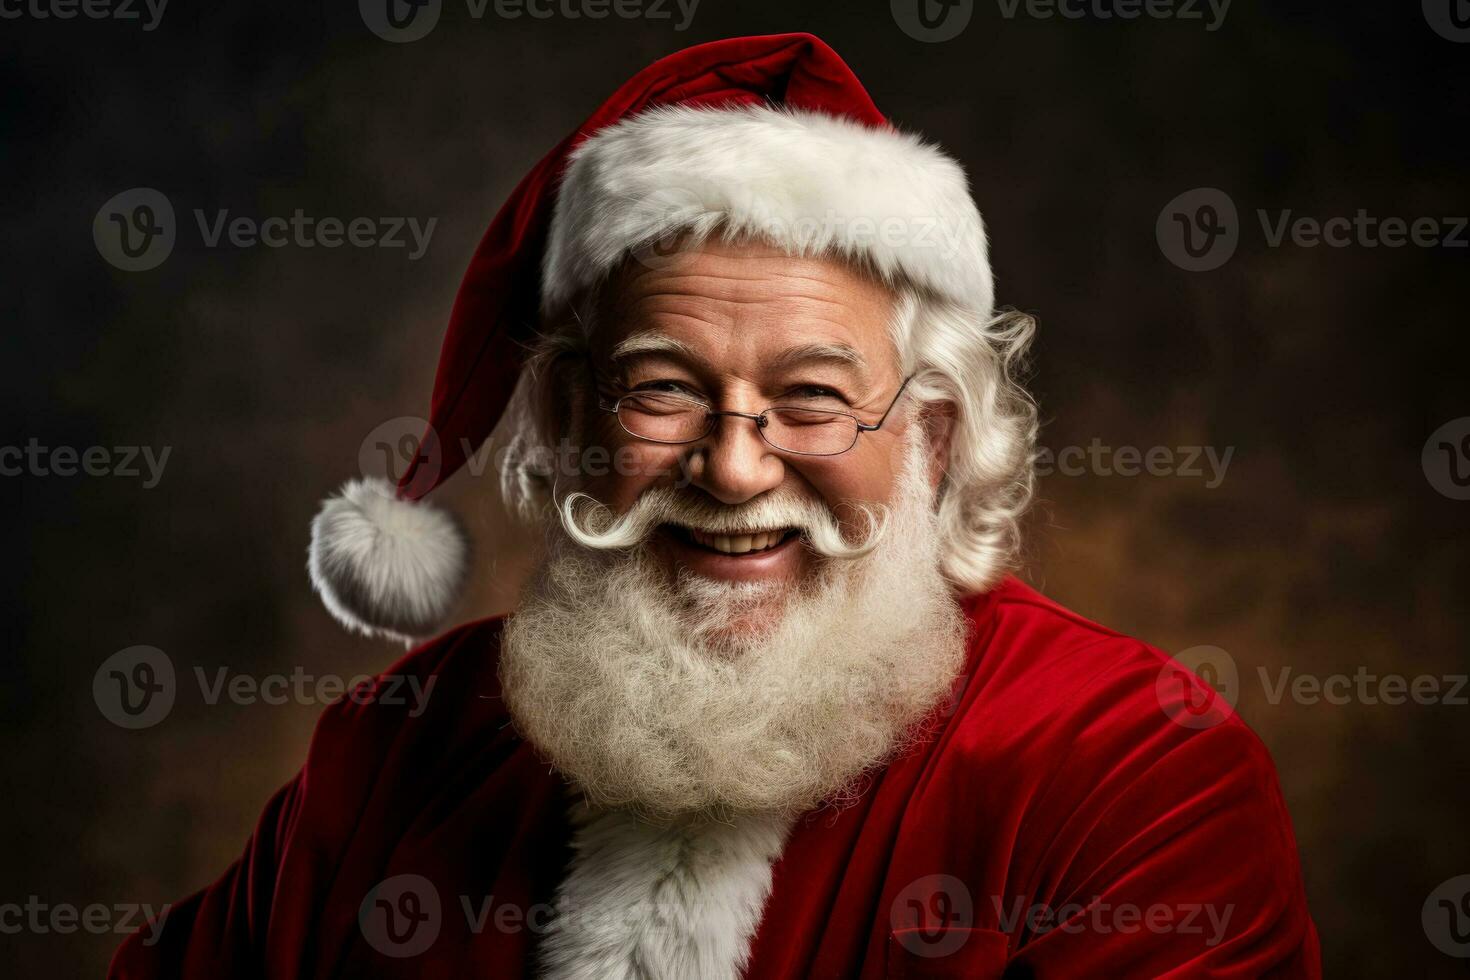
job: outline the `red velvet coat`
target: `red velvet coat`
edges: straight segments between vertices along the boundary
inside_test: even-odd
[[[1259,740],[1232,715],[1200,728],[1170,719],[1213,696],[1195,681],[1157,684],[1169,661],[1162,653],[1079,618],[1012,579],[991,593],[964,601],[973,634],[965,677],[936,737],[887,766],[855,806],[799,820],[773,873],[773,890],[751,950],[750,978],[1319,976],[1318,938],[1306,907],[1294,839],[1271,760]],[[345,700],[323,713],[303,770],[270,801],[243,855],[216,883],[173,908],[155,945],[136,934],[117,952],[110,976],[132,978],[516,977],[533,975],[537,929],[566,866],[568,830],[563,783],[509,725],[497,692],[498,619],[466,625],[410,653],[391,673],[438,677],[425,712]],[[402,873],[423,876],[440,899],[439,913],[421,924],[438,933],[424,953],[387,956],[367,941],[358,912],[377,883]]]

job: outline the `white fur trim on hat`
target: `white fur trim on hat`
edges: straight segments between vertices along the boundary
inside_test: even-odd
[[[348,628],[368,635],[411,641],[432,635],[445,619],[463,584],[468,566],[468,540],[452,516],[425,503],[398,499],[392,483],[379,477],[346,482],[337,495],[327,498],[312,523],[308,567],[312,584],[333,616]]]
[[[615,270],[627,256],[678,233],[760,237],[797,255],[839,254],[865,261],[887,279],[901,278],[988,317],[994,298],[983,223],[959,163],[915,136],[817,112],[760,107],[709,109],[674,107],[651,110],[599,131],[575,151],[559,192],[543,266],[542,307],[552,313]]]

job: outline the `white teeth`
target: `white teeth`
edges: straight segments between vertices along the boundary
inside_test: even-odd
[[[688,532],[695,542],[726,554],[744,554],[765,550],[780,543],[786,535],[784,530],[765,531],[745,534],[713,534],[689,528]]]

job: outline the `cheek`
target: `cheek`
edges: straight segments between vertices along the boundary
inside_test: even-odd
[[[865,453],[860,446],[846,455],[827,462],[810,462],[800,467],[801,477],[829,506],[835,508],[840,516],[845,516],[842,502],[889,504],[896,500],[902,463],[901,456],[873,443]]]

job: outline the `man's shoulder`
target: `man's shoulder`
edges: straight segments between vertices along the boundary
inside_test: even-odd
[[[1130,943],[1122,932],[1088,933],[1071,942],[1066,930],[1023,939],[1017,962],[1045,974],[1047,965],[1108,962],[1126,954],[1151,976],[1188,961],[1190,974],[1214,974],[1214,963],[1236,966],[1227,972],[1258,975],[1272,963],[1291,963],[1310,976],[1317,944],[1306,908],[1295,842],[1273,764],[1265,747],[1214,690],[1162,651],[1079,616],[1012,580],[969,603],[974,630],[967,682],[919,788],[912,811],[916,852],[928,856],[938,847],[943,865],[985,888],[988,901],[1019,899],[1023,908],[1120,908],[1215,909],[1225,941],[1201,950],[1186,931]]]
[[[369,680],[356,686],[322,713],[313,738],[313,756],[351,750],[355,752],[431,728],[439,739],[460,733],[471,735],[485,726],[504,724],[506,713],[501,699],[497,668],[503,615],[465,623],[418,645]]]
[[[988,643],[999,654],[1021,648],[1042,657],[1025,663],[1034,670],[1043,671],[1059,667],[1062,659],[1073,660],[1079,655],[1098,657],[1114,656],[1138,642],[1126,635],[1097,623],[1069,609],[1016,578],[1010,576],[990,593],[970,598],[972,616],[990,629],[973,637],[976,641]],[[996,666],[999,662],[987,652],[987,657]]]
[[[373,812],[375,821],[401,825],[473,772],[479,780],[513,762],[524,765],[501,695],[497,669],[502,620],[498,618],[466,623],[412,649],[379,674],[353,688],[320,714],[299,779],[300,793],[292,823],[296,840],[310,840],[316,852],[338,854],[346,845],[343,833],[359,833],[345,815]]]
[[[1014,848],[1019,860],[1051,869],[1057,853],[1069,854],[1068,871],[1101,867],[1146,832],[1160,849],[1170,833],[1222,850],[1236,850],[1249,840],[1253,865],[1271,880],[1297,866],[1295,845],[1271,754],[1225,699],[1184,666],[1152,646],[1087,620],[1011,580],[971,607],[975,625],[971,668],[926,783],[945,806],[957,798],[970,800],[986,822],[1018,828]]]
[[[1015,578],[1008,578],[990,593],[965,600],[971,620],[971,680],[992,697],[1034,697],[1046,690],[1051,706],[1095,683],[1100,673],[1158,670],[1170,658],[1136,639],[1087,619]]]
[[[1130,759],[1157,759],[1178,751],[1207,734],[1213,760],[1221,768],[1244,765],[1275,775],[1269,756],[1261,742],[1235,714],[1229,702],[1188,668],[1153,646],[1089,620],[1012,578],[987,595],[970,600],[974,628],[971,668],[955,719],[954,745],[972,759],[994,766],[1104,766]]]
[[[506,615],[497,615],[463,623],[411,648],[386,671],[385,675],[410,675],[425,676],[449,674],[459,679],[482,675],[492,680],[496,675],[501,636],[506,619]]]

